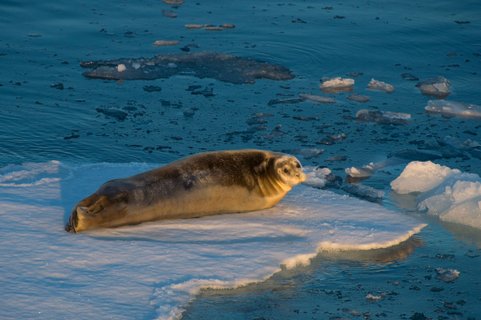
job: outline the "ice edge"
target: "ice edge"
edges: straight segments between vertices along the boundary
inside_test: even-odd
[[[300,254],[282,261],[280,265],[274,271],[262,278],[258,279],[241,279],[233,281],[224,281],[216,279],[191,280],[183,283],[174,284],[164,289],[171,290],[181,289],[179,287],[186,287],[189,293],[189,297],[187,301],[171,309],[166,316],[160,315],[155,319],[160,320],[180,320],[188,305],[194,301],[202,289],[234,289],[252,284],[264,282],[275,274],[283,270],[287,270],[302,266],[308,266],[311,262],[319,253],[327,251],[331,252],[338,251],[347,251],[351,250],[364,251],[380,249],[384,249],[398,245],[406,241],[419,232],[428,225],[423,223],[414,227],[409,231],[399,237],[389,241],[381,243],[362,244],[358,245],[344,244],[340,244],[328,241],[320,242],[315,252],[311,253]],[[183,288],[180,290],[186,290]]]

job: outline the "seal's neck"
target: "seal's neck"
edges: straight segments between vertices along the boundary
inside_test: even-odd
[[[262,196],[267,197],[275,197],[279,196],[282,197],[293,188],[289,185],[283,182],[278,179],[274,179],[273,177],[262,177],[264,178],[259,178],[258,181],[259,190]]]

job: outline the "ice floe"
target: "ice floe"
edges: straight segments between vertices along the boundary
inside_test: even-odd
[[[383,91],[389,93],[395,92],[394,91],[395,89],[393,85],[385,82],[373,79],[372,78],[368,84],[368,88],[372,90],[376,90]]]
[[[365,103],[369,101],[371,99],[367,96],[363,95],[351,94],[353,95],[350,95],[346,98],[349,100],[361,103]]]
[[[2,296],[1,306],[8,306],[15,318],[26,319],[38,318],[59,319],[71,318],[80,319],[132,319],[146,316],[146,310],[159,319],[178,319],[186,306],[202,288],[232,288],[264,280],[280,270],[306,264],[321,250],[365,250],[389,247],[403,242],[422,229],[424,225],[410,217],[390,211],[376,204],[306,186],[298,186],[274,208],[250,213],[221,215],[197,219],[172,220],[73,235],[63,231],[64,220],[76,201],[95,190],[100,183],[110,179],[131,175],[155,167],[147,164],[108,164],[68,165],[55,161],[45,163],[8,166],[0,170],[0,256],[2,291],[10,293]]]
[[[441,114],[445,116],[457,116],[464,117],[481,119],[481,106],[473,104],[464,103],[455,101],[441,100],[429,100],[425,110],[430,113],[437,113]]]
[[[355,84],[355,80],[351,78],[334,77],[334,78],[327,79],[323,79],[323,80],[320,85],[321,90],[325,91],[326,92],[337,92],[350,91],[354,85]]]
[[[453,169],[429,161],[425,162],[413,161],[408,164],[398,178],[391,182],[392,189],[399,194],[418,193],[417,198],[417,208],[422,211],[427,211],[428,214],[437,216],[444,221],[457,223],[467,225],[481,229],[481,179],[478,175],[470,173],[464,173],[457,169]]]
[[[415,85],[418,87],[422,94],[432,96],[439,98],[443,98],[447,97],[450,93],[451,87],[450,82],[445,78],[441,76],[437,76],[439,77],[431,78],[427,79],[420,82]]]
[[[251,58],[239,57],[221,53],[212,52],[186,53],[157,55],[151,58],[140,58],[88,61],[84,61],[80,63],[81,67],[92,69],[83,73],[84,77],[93,78],[119,80],[149,80],[169,77],[180,74],[187,74],[201,78],[213,78],[218,80],[237,84],[248,83],[254,83],[257,79],[288,80],[295,77],[288,68],[282,66]]]
[[[403,124],[407,124],[410,119],[411,119],[411,115],[406,113],[401,113],[397,112],[374,110],[362,109],[357,112],[355,116],[357,120],[380,123],[381,124],[392,124],[396,125]]]
[[[300,95],[299,93],[299,97],[305,100],[306,100],[319,103],[327,104],[331,104],[336,102],[336,100],[334,98],[316,95],[308,94],[301,93]]]

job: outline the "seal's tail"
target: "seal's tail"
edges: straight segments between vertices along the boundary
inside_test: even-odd
[[[104,208],[100,205],[96,205],[99,199],[103,201],[105,197],[99,197],[96,193],[79,202],[73,209],[70,216],[68,221],[65,226],[65,231],[75,233],[77,233],[85,229],[85,221],[89,214],[96,213]]]

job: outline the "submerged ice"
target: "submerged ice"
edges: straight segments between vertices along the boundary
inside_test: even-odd
[[[0,318],[66,319],[75,315],[76,319],[108,318],[123,319],[142,318],[174,319],[179,318],[187,304],[201,288],[231,288],[263,280],[282,269],[309,263],[319,250],[363,250],[388,247],[401,243],[424,226],[412,218],[389,211],[378,205],[306,186],[298,186],[278,205],[272,209],[242,214],[221,215],[196,219],[172,220],[73,235],[63,231],[64,220],[76,201],[95,190],[100,183],[106,180],[134,174],[155,167],[147,164],[97,164],[70,166],[54,161],[45,163],[10,166],[0,169],[0,263],[2,270],[0,277],[3,292],[9,292],[0,300]],[[318,178],[329,173],[323,171]]]
[[[430,161],[425,162],[413,161],[408,164],[398,178],[391,182],[391,186],[394,191],[400,194],[417,193],[417,206],[419,210],[425,211],[429,214],[437,216],[444,221],[462,224],[481,229],[481,179],[478,175],[464,172],[434,163]]]
[[[226,82],[238,84],[249,83],[254,83],[257,79],[288,80],[294,78],[293,73],[286,67],[251,58],[240,57],[216,52],[198,52],[200,53],[180,54],[168,54],[160,55],[150,58],[137,58],[90,61],[84,61],[80,63],[81,67],[91,69],[82,74],[89,78],[94,78],[116,80],[150,80],[162,78],[168,78],[175,75],[191,75],[200,78],[211,78]]]
[[[430,113],[438,113],[448,117],[457,116],[464,117],[481,119],[481,106],[477,105],[459,102],[455,101],[441,100],[429,100],[425,110]]]

